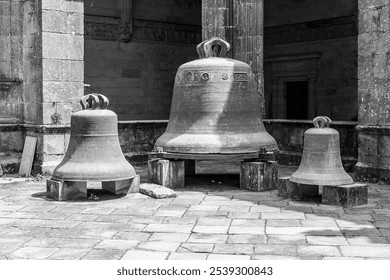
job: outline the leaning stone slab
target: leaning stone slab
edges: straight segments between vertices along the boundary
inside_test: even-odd
[[[141,193],[157,199],[168,198],[176,197],[177,196],[175,192],[171,189],[163,186],[161,185],[149,183],[144,183],[140,185],[139,193],[140,192]]]

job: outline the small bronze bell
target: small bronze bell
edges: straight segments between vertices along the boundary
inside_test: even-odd
[[[340,146],[339,133],[335,129],[329,128],[331,121],[328,117],[318,116],[313,121],[315,128],[311,128],[305,131],[304,136],[304,144],[302,157],[300,165],[297,171],[290,176],[290,181],[301,184],[316,185],[323,185],[334,186],[348,184],[352,184],[353,182],[352,178],[347,174],[342,165],[340,153]]]
[[[230,48],[230,44],[219,38],[214,38],[200,43],[197,48],[200,59],[186,63],[179,67],[176,75],[171,108],[168,126],[165,132],[155,143],[155,150],[163,152],[197,154],[230,154],[264,152],[272,152],[277,151],[278,147],[274,138],[268,134],[263,125],[260,99],[257,93],[255,78],[250,66],[243,62],[225,57]]]
[[[71,117],[71,129],[69,146],[62,161],[54,170],[51,179],[61,181],[114,181],[132,178],[136,176],[134,168],[125,158],[120,147],[118,135],[117,116],[114,112],[106,109],[109,102],[105,96],[100,94],[90,94],[83,97],[80,102],[83,110],[74,113]]]

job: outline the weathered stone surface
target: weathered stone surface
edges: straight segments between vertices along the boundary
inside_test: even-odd
[[[289,181],[290,177],[280,177],[278,180],[278,195],[281,196],[288,198],[298,199],[301,197],[300,192],[299,185],[295,183],[293,183]]]
[[[49,179],[46,181],[47,189],[47,197],[52,199],[61,201],[70,200],[87,199],[87,182],[74,182],[66,181],[62,182]]]
[[[161,185],[150,183],[144,183],[140,185],[139,192],[141,193],[157,199],[166,198],[176,197],[177,195],[172,189],[165,187]]]
[[[139,192],[140,184],[140,176],[136,175],[134,178],[122,180],[105,182],[102,182],[102,189],[110,192],[116,195],[122,194],[133,193],[137,193]]]
[[[350,207],[362,205],[367,204],[367,199],[368,193],[366,184],[360,184],[356,183],[351,185],[331,186],[324,186],[323,189],[322,199],[322,203],[326,204],[337,205],[345,207]]]
[[[185,183],[185,175],[184,160],[173,160],[157,159],[153,159],[148,161],[148,182],[158,184],[166,187],[174,189],[184,187]]]
[[[241,162],[240,175],[240,188],[245,189],[256,191],[263,191],[276,189],[277,187],[278,174],[277,169],[277,161],[255,161],[253,162]]]

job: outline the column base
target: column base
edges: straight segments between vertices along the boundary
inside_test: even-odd
[[[390,167],[387,168],[382,166],[373,166],[365,164],[358,162],[355,167],[354,169],[355,177],[357,181],[375,183],[380,181],[386,183],[390,183]]]

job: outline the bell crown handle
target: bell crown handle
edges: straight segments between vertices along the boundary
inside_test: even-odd
[[[221,38],[216,37],[209,40],[206,40],[201,43],[197,46],[197,51],[200,58],[221,57],[226,57],[228,52],[230,49],[230,44]]]
[[[317,128],[326,128],[330,127],[330,126],[332,122],[330,118],[326,116],[319,116],[313,119],[313,123],[316,129]]]
[[[83,110],[88,110],[88,109],[92,110],[101,109],[107,109],[109,102],[108,98],[101,94],[93,93],[91,94],[85,95],[85,96],[81,98],[80,103],[82,107]]]
[[[206,56],[204,49],[204,44],[209,40],[205,40],[203,41],[197,45],[196,50],[198,54],[200,59],[205,58]]]

